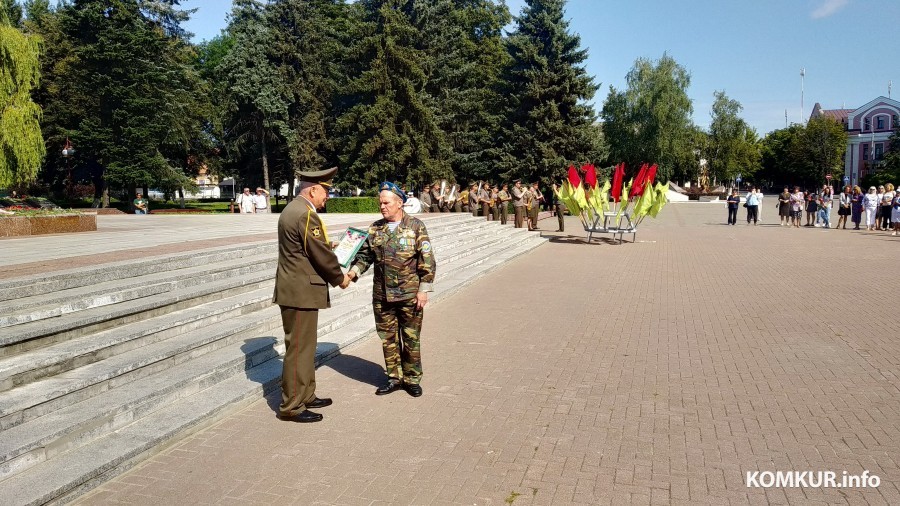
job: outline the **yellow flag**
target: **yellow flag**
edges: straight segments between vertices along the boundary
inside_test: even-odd
[[[611,187],[610,181],[607,179],[599,191],[598,198],[602,211],[605,212],[609,211],[610,206],[609,201],[609,194]]]
[[[620,200],[615,222],[618,227],[620,222],[621,216],[625,210],[628,206],[628,196],[630,192],[630,189],[633,183],[633,178],[627,183],[629,184],[623,186]]]
[[[666,194],[669,187],[668,181],[665,185],[658,183],[654,189],[656,194],[654,200],[654,202],[649,211],[650,217],[656,218],[661,210],[667,202]]]

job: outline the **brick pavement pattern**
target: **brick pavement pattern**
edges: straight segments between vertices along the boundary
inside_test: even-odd
[[[583,244],[575,218],[552,242],[494,272],[427,311],[423,330],[424,396],[415,400],[401,391],[382,398],[372,394],[383,375],[380,345],[375,336],[322,366],[317,373],[318,394],[336,399],[320,424],[301,425],[275,420],[278,392],[178,442],[80,499],[85,504],[654,504],[900,504],[900,393],[897,386],[900,343],[895,327],[896,298],[878,288],[895,284],[900,239],[846,230],[789,229],[771,225],[725,227],[725,208],[716,204],[681,204],[668,206],[658,222],[645,221],[634,245]],[[745,473],[754,470],[869,472],[882,478],[878,489],[746,488]]]

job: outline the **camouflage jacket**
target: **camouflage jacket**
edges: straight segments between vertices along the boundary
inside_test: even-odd
[[[427,292],[432,291],[436,270],[436,264],[431,243],[423,222],[404,213],[403,217],[395,230],[391,232],[386,219],[381,219],[373,223],[368,230],[369,236],[353,260],[351,270],[356,272],[357,278],[374,264],[373,299],[390,302],[402,301],[414,298],[419,291]]]

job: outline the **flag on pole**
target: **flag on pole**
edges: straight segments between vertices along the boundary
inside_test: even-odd
[[[615,201],[617,204],[620,200],[621,196],[621,190],[624,176],[625,172],[625,166],[624,161],[623,163],[617,164],[614,171],[612,185],[612,194]]]
[[[643,188],[646,178],[648,171],[648,164],[644,163],[641,167],[637,175],[633,180],[633,184],[631,187],[629,197],[633,197],[639,195]]]

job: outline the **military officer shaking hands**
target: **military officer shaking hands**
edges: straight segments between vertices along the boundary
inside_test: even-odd
[[[348,275],[354,281],[371,266],[375,265],[373,285],[373,306],[377,332],[382,341],[388,379],[386,383],[375,391],[376,395],[386,395],[402,388],[413,397],[421,396],[422,366],[420,352],[420,335],[424,311],[435,278],[436,266],[433,249],[424,223],[404,212],[402,206],[407,196],[392,183],[386,182],[379,186],[380,211],[383,217],[368,228],[369,236],[355,257]]]
[[[278,419],[304,423],[321,421],[323,416],[310,410],[332,405],[331,398],[317,398],[314,362],[317,337],[318,310],[330,307],[328,284],[346,289],[351,278],[343,273],[329,241],[326,226],[316,212],[325,206],[331,181],[337,171],[336,167],[331,169],[313,172],[300,172],[300,196],[286,206],[278,221],[278,261],[273,302],[280,307],[286,346],[283,364],[282,387],[282,402],[278,411]]]

